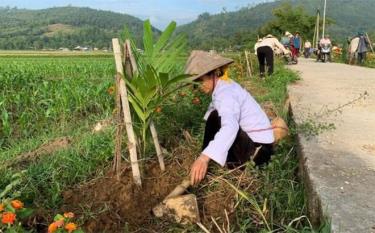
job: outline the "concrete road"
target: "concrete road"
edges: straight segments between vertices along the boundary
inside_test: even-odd
[[[292,113],[297,124],[304,126],[299,133],[301,164],[309,198],[308,210],[313,222],[318,223],[324,214],[331,218],[333,232],[370,233],[375,233],[375,69],[366,68],[334,63],[317,63],[313,60],[307,59],[300,59],[299,64],[289,67],[300,73],[301,80],[289,87],[289,94]],[[317,130],[324,130],[316,136],[308,136],[307,134]],[[330,123],[334,123],[335,129],[325,130]]]

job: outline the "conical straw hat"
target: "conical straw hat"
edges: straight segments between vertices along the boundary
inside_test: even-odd
[[[188,59],[187,63],[185,67],[185,73],[192,75],[194,75],[189,79],[192,81],[199,78],[208,73],[216,69],[234,62],[232,59],[226,58],[214,53],[211,53],[199,50],[194,50]]]

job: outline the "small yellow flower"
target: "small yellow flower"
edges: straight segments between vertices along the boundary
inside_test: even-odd
[[[62,227],[64,224],[64,219],[61,219],[54,222],[55,223],[57,227]]]
[[[159,105],[157,108],[156,106],[155,112],[157,113],[161,113],[162,111],[162,109]]]
[[[56,231],[58,228],[57,224],[54,222],[50,224],[48,228],[48,233],[52,233],[56,232]]]
[[[66,212],[65,214],[64,212],[64,217],[67,218],[74,218],[75,214],[74,216],[74,213],[70,212]]]
[[[107,91],[109,93],[107,94],[113,95],[115,91],[115,86],[110,86],[112,87],[109,87]]]
[[[5,207],[4,204],[0,204],[0,212],[4,210]]]
[[[11,204],[13,208],[18,209],[22,209],[24,206],[23,202],[22,202],[18,200],[15,200],[11,201]]]
[[[15,214],[11,212],[5,212],[2,214],[2,218],[1,222],[4,224],[14,224],[14,222],[16,219],[16,214]]]
[[[65,230],[66,230],[70,233],[71,233],[77,229],[77,225],[73,223],[69,223],[65,225]]]

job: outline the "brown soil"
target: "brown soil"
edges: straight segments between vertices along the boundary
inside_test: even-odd
[[[113,233],[130,231],[143,232],[164,232],[174,226],[169,220],[161,219],[156,219],[151,213],[151,209],[163,200],[166,195],[188,175],[189,169],[198,151],[194,151],[181,146],[172,153],[172,159],[166,161],[166,171],[162,174],[157,161],[149,161],[143,170],[142,188],[138,188],[133,184],[130,168],[126,168],[119,181],[110,174],[96,179],[64,193],[64,203],[62,211],[73,211],[79,216],[84,217],[84,222],[83,227],[86,232],[109,232]],[[222,223],[226,220],[224,209],[226,209],[230,219],[235,201],[235,191],[227,185],[220,178],[208,176],[204,183],[197,188],[190,188],[188,191],[196,194],[203,224],[209,227],[212,221],[211,217]],[[233,184],[238,185],[243,176],[236,174],[237,179]],[[237,171],[232,173],[241,172]]]
[[[67,137],[61,137],[48,142],[42,145],[36,149],[32,151],[28,152],[18,155],[13,159],[10,161],[6,162],[3,166],[7,167],[15,165],[20,166],[26,166],[31,162],[35,161],[36,160],[42,156],[53,153],[59,150],[66,149],[71,143],[71,139]]]

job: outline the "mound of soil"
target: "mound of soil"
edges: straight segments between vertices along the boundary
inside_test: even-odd
[[[173,152],[172,159],[166,161],[166,171],[162,174],[157,161],[148,161],[143,169],[142,188],[137,187],[133,182],[130,167],[126,168],[119,181],[111,174],[95,179],[76,188],[65,192],[64,195],[64,203],[62,211],[73,211],[79,216],[84,216],[84,223],[83,227],[86,232],[122,232],[126,231],[149,232],[165,232],[168,227],[172,223],[164,219],[158,219],[152,215],[151,209],[165,198],[166,195],[188,175],[190,167],[198,152],[180,146]],[[236,196],[235,191],[216,177],[212,176],[208,176],[204,183],[197,188],[192,188],[188,191],[196,194],[197,196],[202,222],[208,225],[212,222],[213,217],[219,222],[224,222],[226,219],[224,208],[229,215],[233,213]]]

